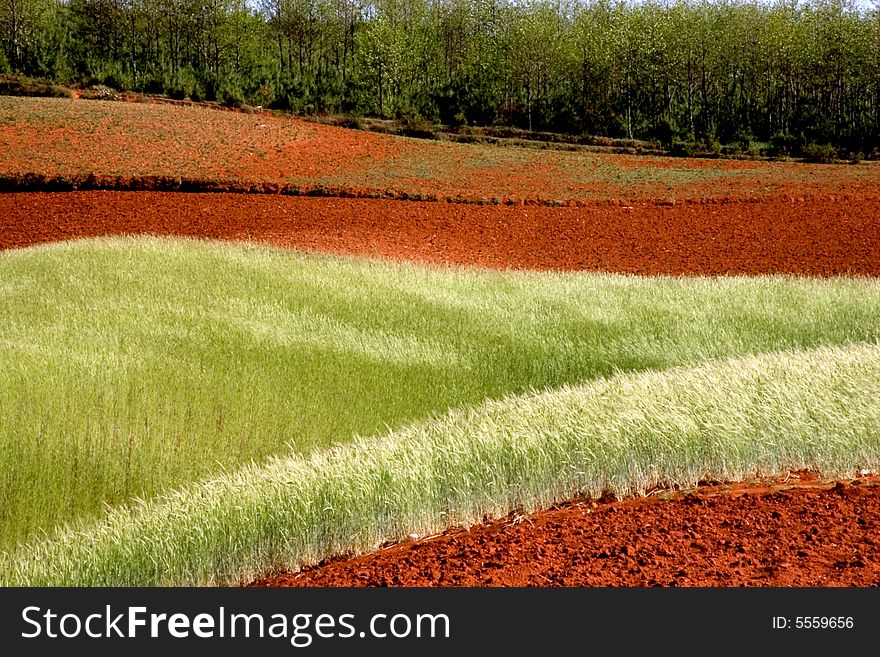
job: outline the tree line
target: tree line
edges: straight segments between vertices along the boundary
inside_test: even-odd
[[[527,129],[710,145],[764,142],[783,152],[822,143],[853,153],[880,150],[880,1],[873,8],[847,0],[777,0],[773,5],[755,0],[686,0],[634,3],[601,0],[0,0],[0,72],[229,103],[243,102],[304,113],[332,113],[393,117],[411,121],[513,126]]]

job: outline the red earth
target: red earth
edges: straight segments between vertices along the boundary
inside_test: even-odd
[[[277,185],[305,189],[326,188],[413,199],[453,199],[492,203],[573,203],[614,199],[620,202],[663,200],[670,202],[734,199],[774,200],[822,195],[880,195],[880,163],[869,162],[853,165],[663,157],[540,150],[393,137],[311,123],[285,116],[214,111],[203,107],[145,103],[0,96],[0,177],[55,176],[66,179],[84,176],[137,179],[147,177],[194,180],[224,185]]]
[[[0,194],[0,248],[13,248],[72,238],[130,234],[154,234],[258,242],[293,248],[452,265],[469,265],[502,269],[562,270],[595,270],[652,275],[718,275],[779,273],[815,276],[880,275],[880,197],[841,199],[815,198],[805,202],[768,201],[760,203],[592,205],[583,207],[501,206],[367,199],[311,198],[268,195],[93,191],[89,192]]]
[[[358,558],[329,560],[314,567],[257,581],[250,586],[807,586],[880,586],[880,478],[874,475],[847,482],[820,482],[810,473],[799,472],[781,479],[743,484],[702,486],[690,491],[660,494],[633,500],[572,502],[531,515],[514,514],[467,530],[453,530],[437,536],[413,539]]]
[[[683,275],[782,273],[813,276],[880,275],[880,198],[871,196],[752,203],[591,205],[580,207],[504,206],[262,195],[92,191],[88,192],[0,194],[0,250],[68,239],[106,235],[153,234],[257,242],[295,248],[454,265],[472,265],[503,269],[584,270]],[[792,473],[786,480],[731,486],[704,486],[691,491],[623,501],[578,501],[529,516],[517,514],[473,528],[413,540],[353,559],[336,559],[298,573],[280,574],[255,585],[334,586],[583,586],[587,585],[736,586],[880,586],[880,482],[875,475],[846,482],[820,483],[806,473]]]

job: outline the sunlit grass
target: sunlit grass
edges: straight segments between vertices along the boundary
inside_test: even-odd
[[[331,555],[368,550],[413,531],[430,532],[519,509],[528,511],[576,495],[597,496],[608,488],[620,495],[638,494],[658,484],[690,486],[703,478],[726,480],[806,468],[831,476],[850,476],[862,467],[877,467],[880,459],[880,346],[873,344],[747,357],[655,372],[631,374],[486,403],[377,437],[304,456],[292,456],[192,485],[153,502],[109,513],[101,522],[25,547],[0,561],[0,584],[131,585],[235,583],[282,569],[294,569]]]
[[[284,452],[308,453],[494,398],[604,377],[618,372],[647,370],[746,354],[880,339],[880,284],[872,280],[801,280],[790,278],[675,279],[585,274],[538,274],[436,269],[236,245],[140,238],[69,243],[0,253],[0,548],[50,531],[60,523],[97,517],[104,508],[161,492]]]

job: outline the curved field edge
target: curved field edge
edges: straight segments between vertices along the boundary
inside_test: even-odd
[[[64,524],[99,517],[105,507],[144,498],[290,450],[304,454],[490,399],[613,375],[617,371],[643,371],[747,354],[880,340],[880,283],[871,279],[720,278],[645,278],[618,275],[509,273],[431,268],[239,245],[150,238],[129,238],[65,243],[0,253],[0,452],[2,549]]]
[[[262,467],[249,467],[133,507],[111,511],[100,523],[61,535],[57,540],[25,545],[0,561],[3,585],[178,585],[238,583],[283,570],[294,570],[333,555],[364,552],[412,532],[429,533],[521,510],[528,512],[576,496],[597,496],[610,489],[620,496],[638,495],[655,486],[693,486],[701,479],[734,480],[806,468],[827,476],[851,476],[861,468],[877,468],[880,454],[880,344],[867,344],[745,357],[656,372],[618,375],[607,379],[487,402],[474,408],[452,411],[443,418],[302,457],[279,458]]]

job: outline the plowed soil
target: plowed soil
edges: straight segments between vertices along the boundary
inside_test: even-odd
[[[72,238],[130,234],[155,234],[247,241],[344,254],[364,255],[423,262],[507,269],[562,270],[595,270],[641,274],[708,275],[781,273],[817,276],[848,274],[880,276],[880,198],[830,199],[815,198],[805,202],[783,202],[658,205],[646,203],[623,206],[600,204],[585,207],[487,206],[449,203],[205,193],[92,192],[0,194],[0,248],[12,248]]]
[[[880,488],[877,476],[846,482],[819,483],[806,473],[790,475],[788,480],[732,486],[708,486],[668,499],[658,496],[618,502],[577,502],[527,516],[517,514],[464,531],[452,531],[439,536],[413,540],[355,559],[333,560],[305,570],[255,582],[254,586],[812,586],[880,586]]]
[[[45,98],[0,98],[0,177],[51,176],[67,179],[85,176],[138,179],[148,177],[194,180],[230,186],[267,184],[312,190],[319,188],[397,198],[459,200],[494,203],[571,203],[615,199],[621,202],[663,200],[670,202],[734,199],[770,200],[813,195],[880,195],[880,163],[864,162],[856,166],[807,163],[661,157],[536,150],[394,137],[310,123],[284,116],[216,111],[202,107]]]

